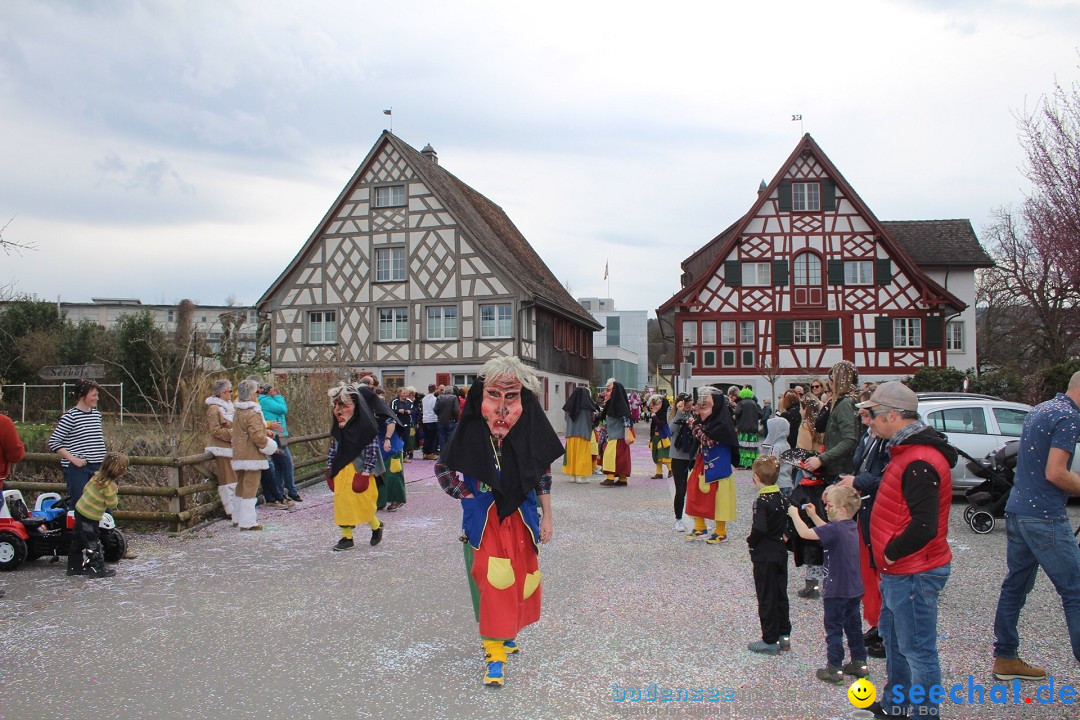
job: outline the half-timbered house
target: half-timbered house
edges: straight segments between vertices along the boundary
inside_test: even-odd
[[[975,366],[974,270],[992,265],[967,220],[882,222],[878,220],[813,139],[807,133],[768,184],[763,183],[749,211],[682,263],[682,289],[656,311],[667,336],[676,339],[678,362],[690,362],[692,387],[708,384],[751,384],[761,397],[771,397],[794,381],[825,374],[834,363],[844,359],[854,362],[865,380],[884,380],[907,376],[922,368],[951,366],[963,370]]]
[[[259,311],[269,314],[272,324],[271,366],[275,372],[339,370],[374,373],[388,389],[404,385],[426,390],[428,383],[469,386],[486,359],[511,353],[536,368],[543,386],[540,399],[558,430],[563,424],[562,404],[576,384],[590,382],[593,332],[602,328],[566,290],[500,207],[443,168],[430,145],[420,152],[385,130],[299,252],[259,301]]]

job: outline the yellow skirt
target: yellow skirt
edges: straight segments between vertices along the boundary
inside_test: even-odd
[[[352,481],[355,474],[354,466],[350,463],[340,470],[334,480],[334,523],[340,527],[357,526],[370,523],[375,517],[377,502],[378,490],[375,477],[372,476],[366,490],[360,494],[352,491]]]
[[[593,463],[589,439],[578,437],[566,437],[566,451],[562,470],[564,474],[579,477],[592,475]]]

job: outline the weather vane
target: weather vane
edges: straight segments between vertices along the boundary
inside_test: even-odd
[[[800,135],[804,134],[803,125],[803,118],[802,114],[792,114],[791,119],[793,122],[797,120],[800,124]]]

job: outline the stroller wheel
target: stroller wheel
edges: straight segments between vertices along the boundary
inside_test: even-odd
[[[979,534],[986,534],[991,532],[995,526],[995,519],[990,511],[980,510],[972,514],[969,520],[969,524],[972,530]]]
[[[968,505],[964,511],[964,518],[965,522],[970,523],[972,517],[979,509],[974,505]]]

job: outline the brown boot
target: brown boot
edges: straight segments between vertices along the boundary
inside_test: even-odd
[[[995,657],[992,672],[995,679],[1002,681],[1015,679],[1036,681],[1045,679],[1047,672],[1044,668],[1031,665],[1018,658]]]

